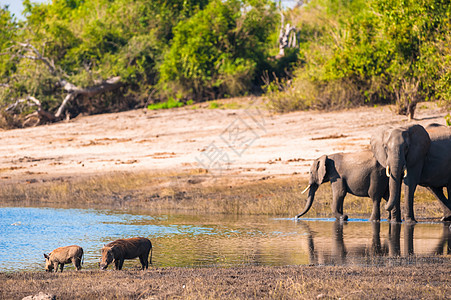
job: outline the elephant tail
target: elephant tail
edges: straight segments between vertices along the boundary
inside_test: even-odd
[[[295,219],[296,218],[299,218],[306,214],[310,209],[312,205],[314,200],[314,196],[317,188],[319,186],[315,185],[311,185],[310,188],[308,197],[306,205],[304,209],[300,214],[296,215]]]

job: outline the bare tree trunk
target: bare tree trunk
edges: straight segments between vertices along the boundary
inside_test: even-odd
[[[419,92],[419,88],[420,80],[413,78],[409,79],[411,80],[402,79],[398,86],[395,90],[397,109],[397,113],[403,115],[407,115],[409,121],[414,119],[414,115],[417,104],[421,99]]]
[[[293,48],[297,46],[296,33],[296,28],[288,23],[285,25],[283,12],[282,11],[280,12],[281,16],[281,25],[279,35],[279,54],[276,56],[279,58],[284,56],[285,54],[285,48]]]

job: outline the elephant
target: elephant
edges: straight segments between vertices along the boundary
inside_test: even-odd
[[[347,220],[348,216],[343,214],[343,202],[347,193],[361,197],[370,197],[373,201],[373,208],[370,220],[375,221],[380,221],[380,204],[381,198],[388,200],[388,179],[385,175],[385,170],[378,162],[370,150],[354,153],[336,153],[329,155],[324,155],[315,160],[312,164],[309,174],[309,186],[305,189],[303,193],[309,189],[308,199],[304,210],[295,217],[299,218],[308,212],[312,205],[316,191],[321,184],[330,181],[332,187],[333,197],[332,210],[336,218],[340,220]],[[392,212],[400,219],[400,210]],[[388,218],[391,219],[391,213]]]
[[[420,185],[428,188],[441,204],[444,214],[442,221],[449,222],[451,221],[451,203],[450,199],[451,191],[451,128],[441,125],[433,123],[425,127],[431,139],[431,143],[422,172],[420,180]],[[446,198],[443,192],[443,188],[447,188],[447,192],[448,198]]]
[[[443,223],[443,227],[442,236],[440,240],[437,245],[436,245],[432,254],[435,255],[441,255],[446,254],[451,255],[451,225],[447,224],[448,223]],[[443,251],[445,247],[446,251]]]
[[[389,199],[385,207],[386,210],[399,210],[400,204],[401,185],[404,180],[405,187],[405,204],[406,208],[405,217],[405,221],[409,223],[415,223],[413,204],[414,195],[417,185],[426,186],[441,203],[444,210],[444,220],[451,218],[451,205],[443,193],[443,187],[447,187],[451,185],[451,144],[451,132],[447,132],[448,129],[443,126],[432,126],[427,130],[431,130],[432,139],[424,127],[418,124],[404,126],[391,126],[380,128],[371,138],[371,148],[377,160],[386,170],[386,174],[389,179]]]

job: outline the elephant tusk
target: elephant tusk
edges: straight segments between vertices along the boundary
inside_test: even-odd
[[[387,164],[386,171],[386,176],[389,177],[390,177],[390,169],[388,165]]]
[[[310,184],[300,193],[303,194],[308,190],[310,189]]]
[[[408,174],[407,169],[404,169],[404,176],[402,177],[406,178]]]

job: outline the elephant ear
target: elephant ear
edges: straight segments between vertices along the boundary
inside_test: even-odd
[[[370,141],[371,147],[372,153],[373,151],[374,156],[381,165],[385,168],[387,167],[387,154],[385,148],[385,142],[387,135],[391,129],[391,127],[385,126],[380,128],[379,128],[376,133],[373,134]]]
[[[408,142],[409,148],[406,157],[406,161],[407,165],[412,165],[416,164],[420,161],[424,160],[430,148],[431,140],[429,135],[423,126],[417,124],[409,127],[408,130],[409,137]]]
[[[326,161],[328,157],[325,154],[318,159],[317,166],[318,180],[318,184],[324,183],[323,182],[324,180],[327,172],[326,167]]]

